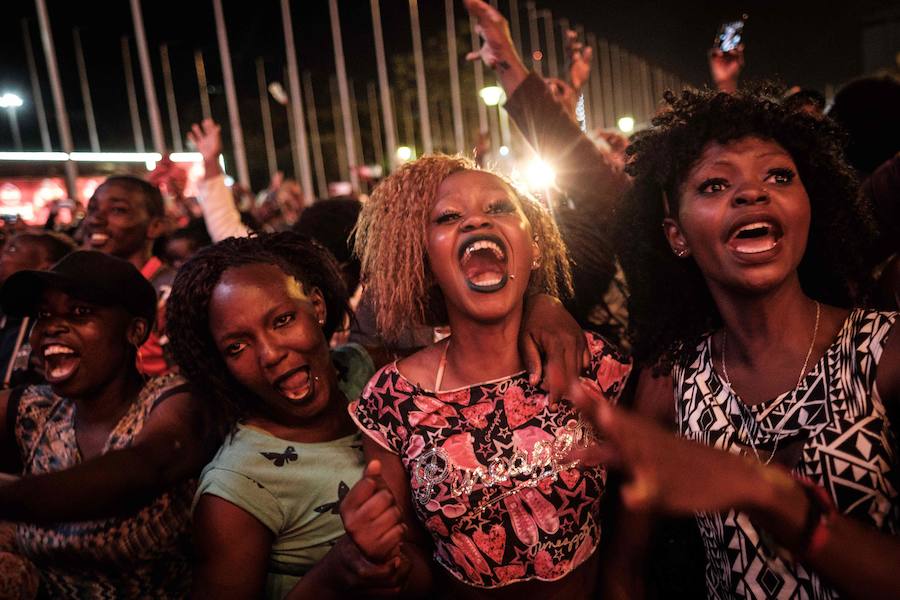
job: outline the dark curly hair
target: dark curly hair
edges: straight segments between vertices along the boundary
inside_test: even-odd
[[[865,246],[873,237],[872,221],[858,194],[858,181],[843,159],[841,134],[832,121],[791,111],[774,100],[780,96],[774,88],[759,86],[753,90],[732,95],[708,90],[664,94],[668,109],[653,119],[651,128],[635,135],[628,150],[627,172],[634,177],[634,184],[617,211],[616,245],[629,288],[629,333],[637,362],[667,373],[676,360],[687,360],[705,334],[721,325],[719,314],[700,271],[693,259],[676,259],[660,228],[665,217],[664,196],[668,201],[672,215],[676,214],[683,182],[709,142],[725,143],[751,136],[773,141],[782,146],[793,158],[811,202],[811,222],[807,248],[798,270],[801,284],[806,294],[824,302],[846,307],[859,300],[861,291],[866,288]]]
[[[323,329],[327,340],[343,324],[350,313],[347,291],[335,260],[327,250],[313,240],[292,232],[283,232],[228,239],[200,250],[181,267],[176,277],[167,304],[166,327],[171,351],[181,371],[191,382],[195,395],[204,401],[215,432],[222,437],[259,402],[230,373],[211,335],[208,316],[210,300],[214,289],[227,269],[253,264],[274,265],[301,282],[305,290],[318,289],[324,298],[327,314]]]

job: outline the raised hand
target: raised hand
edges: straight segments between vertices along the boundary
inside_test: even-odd
[[[367,465],[362,479],[353,486],[341,503],[340,512],[347,534],[367,559],[376,563],[384,563],[400,554],[400,548],[406,533],[406,526],[403,522],[402,514],[393,495],[381,475],[381,462],[374,460]]]
[[[676,437],[648,419],[612,406],[593,382],[582,379],[570,389],[567,396],[596,426],[603,440],[596,446],[580,453],[579,458],[587,464],[602,462],[626,474],[626,481],[620,490],[625,507],[638,511],[647,510],[671,514],[684,515],[697,511],[717,511],[733,508],[740,509],[754,500],[757,492],[753,483],[776,474],[772,468],[770,473],[757,462],[691,441]]]
[[[222,151],[221,130],[219,125],[211,119],[204,119],[199,125],[194,123],[187,135],[189,140],[203,156],[204,162],[208,169],[211,164],[218,164],[218,158]]]
[[[483,43],[479,50],[470,52],[466,55],[466,59],[470,61],[481,59],[489,67],[496,71],[508,97],[527,75],[527,71],[515,48],[510,32],[508,23],[501,13],[482,0],[464,0],[465,7],[469,13],[476,21],[476,32],[481,36]]]
[[[727,52],[723,52],[717,48],[712,49],[709,53],[709,60],[710,72],[713,80],[719,90],[729,93],[733,93],[737,91],[738,82],[739,76],[745,63],[744,56],[744,44],[739,44],[734,50]]]
[[[577,33],[573,30],[567,30],[565,34],[565,45],[569,68],[569,83],[577,95],[590,75],[591,62],[593,57],[593,49],[589,46],[585,46],[578,38]]]

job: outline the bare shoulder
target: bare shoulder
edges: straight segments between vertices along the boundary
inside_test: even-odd
[[[413,384],[425,389],[433,389],[442,354],[448,341],[442,341],[426,347],[419,351],[397,362],[397,369],[402,376]]]
[[[887,335],[878,365],[876,384],[879,394],[884,402],[895,411],[900,409],[900,317],[896,317]]]

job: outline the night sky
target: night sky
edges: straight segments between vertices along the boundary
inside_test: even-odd
[[[747,78],[779,77],[784,82],[823,90],[828,82],[837,86],[860,73],[860,25],[868,16],[896,5],[893,0],[856,0],[852,2],[680,2],[541,0],[537,7],[552,10],[555,18],[564,17],[697,85],[708,81],[705,53],[721,21],[749,14],[746,35]],[[101,142],[103,150],[131,150],[133,145],[121,59],[120,36],[133,34],[129,1],[47,0],[76,149],[88,149],[88,138],[73,51],[72,27],[80,27]],[[159,44],[168,42],[182,132],[201,115],[192,55],[195,49],[204,50],[208,79],[213,88],[213,113],[220,121],[227,121],[211,0],[144,0],[143,14],[167,139],[169,134],[159,57]],[[225,0],[224,6],[241,110],[255,186],[264,184],[264,157],[256,154],[261,149],[255,58],[264,57],[270,79],[282,79],[284,52],[279,0]],[[0,30],[0,91],[15,90],[27,100],[18,114],[25,148],[41,149],[23,46],[20,19],[29,19],[54,146],[58,146],[52,101],[40,40],[34,3],[26,0],[6,0]],[[335,70],[327,0],[296,0],[292,3],[300,69],[312,71],[324,136],[331,135],[328,78]],[[341,0],[341,14],[348,69],[363,94],[365,82],[376,78],[368,0]],[[388,56],[409,52],[411,47],[407,0],[382,0],[381,7]],[[444,3],[440,0],[419,0],[424,38],[444,36]],[[272,102],[280,164],[289,166],[288,142],[281,108]],[[0,149],[12,149],[12,138],[6,118],[0,119]],[[136,48],[131,45],[140,104],[143,111],[144,101]],[[144,115],[144,139],[150,146],[149,122]],[[523,30],[527,30],[524,0],[520,0]],[[458,20],[464,17],[461,1],[456,5]],[[508,0],[499,0],[500,9],[506,11]]]

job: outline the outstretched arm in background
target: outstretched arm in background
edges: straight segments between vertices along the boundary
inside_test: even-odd
[[[200,124],[193,124],[188,134],[188,138],[202,154],[205,172],[204,177],[198,184],[198,198],[209,235],[214,243],[230,237],[246,237],[250,230],[243,224],[232,193],[225,184],[224,174],[218,161],[222,146],[220,126],[211,119],[206,119]]]
[[[505,106],[522,133],[539,155],[549,162],[556,172],[556,183],[561,190],[576,201],[579,210],[583,210],[600,228],[611,219],[613,206],[630,186],[628,177],[612,163],[582,131],[563,105],[557,102],[548,84],[535,74],[529,74],[513,44],[506,19],[495,9],[481,0],[463,0],[467,10],[476,19],[478,31],[484,41],[479,51],[470,53],[467,57],[470,61],[480,59],[495,71],[506,93],[508,100]],[[589,57],[581,55],[582,59],[590,61]]]

